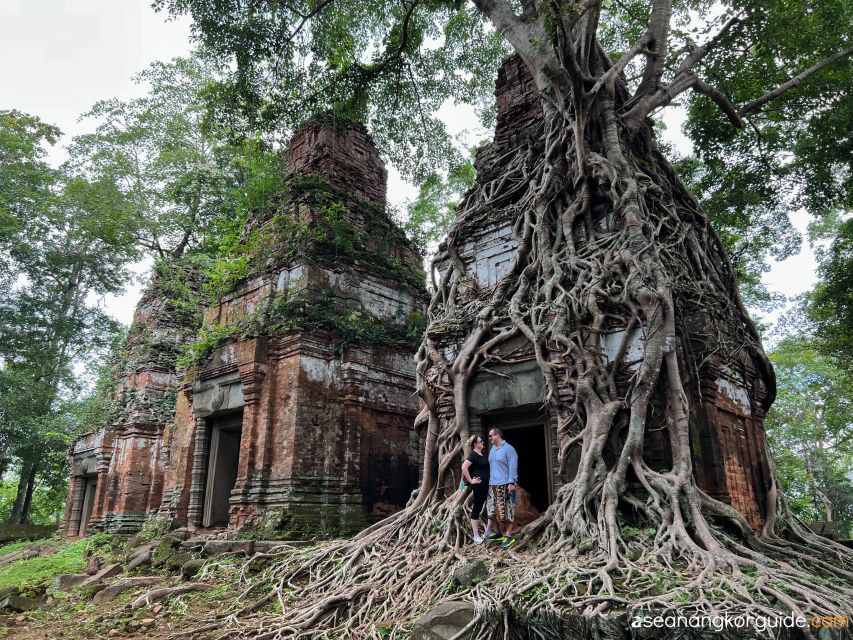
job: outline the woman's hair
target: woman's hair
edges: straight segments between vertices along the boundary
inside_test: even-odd
[[[468,441],[469,446],[473,447],[477,442],[479,440],[477,439],[482,440],[482,436],[478,434],[477,434],[470,436],[470,437]]]

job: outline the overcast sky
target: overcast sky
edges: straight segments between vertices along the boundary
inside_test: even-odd
[[[71,136],[90,130],[92,125],[77,118],[98,100],[114,97],[125,99],[144,95],[144,88],[131,83],[131,77],[153,62],[187,54],[190,49],[188,21],[167,22],[150,8],[151,0],[0,0],[0,109],[15,109],[32,114],[60,127],[67,141]],[[769,288],[789,296],[795,296],[810,288],[815,280],[815,259],[804,242],[804,250],[798,255],[774,266],[764,279]],[[129,288],[124,296],[104,300],[107,311],[128,325],[141,288],[137,285]],[[441,110],[452,134],[476,128],[476,123],[468,112],[447,105]],[[414,189],[401,180],[392,167],[389,177],[389,201],[399,205],[415,195]],[[681,135],[679,114],[673,111],[668,122],[670,136],[682,150],[687,140]],[[59,163],[64,157],[61,144],[51,152],[51,159]],[[794,224],[802,232],[808,222],[804,216],[795,217]],[[484,137],[475,133],[474,140]]]

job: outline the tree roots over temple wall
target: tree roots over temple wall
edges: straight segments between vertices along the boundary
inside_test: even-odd
[[[846,548],[815,535],[793,518],[775,481],[767,494],[766,522],[758,535],[735,509],[709,496],[697,485],[690,448],[688,379],[710,353],[695,353],[687,334],[700,315],[714,356],[725,363],[750,363],[773,394],[773,375],[757,333],[739,297],[734,273],[721,243],[696,202],[655,147],[649,123],[631,126],[615,117],[627,95],[611,82],[576,108],[569,88],[552,79],[537,78],[544,113],[527,138],[467,194],[437,262],[439,269],[426,335],[416,357],[423,407],[417,425],[426,436],[421,484],[407,508],[350,539],[308,550],[282,549],[261,573],[250,573],[254,560],[245,565],[245,591],[236,610],[215,623],[225,637],[374,638],[405,635],[406,625],[448,597],[471,601],[477,608],[466,638],[508,637],[510,626],[525,624],[524,637],[546,637],[573,615],[599,616],[678,610],[683,615],[744,614],[850,615],[853,611],[853,559]],[[577,470],[542,517],[525,528],[515,549],[501,556],[465,545],[468,529],[464,492],[453,490],[469,433],[468,389],[475,374],[519,357],[534,357],[545,383],[547,408],[556,418],[560,461],[577,460]],[[472,289],[459,247],[469,232],[502,216],[512,221],[517,250],[513,265],[491,289]],[[488,558],[492,572],[482,583],[451,593],[450,575],[472,557]],[[653,469],[643,458],[652,429],[662,430],[672,467]],[[612,361],[600,349],[599,335],[616,327],[626,337]],[[627,363],[627,339],[639,327],[645,340],[641,362]]]

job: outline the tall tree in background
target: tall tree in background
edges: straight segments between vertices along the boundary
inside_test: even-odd
[[[279,621],[258,620],[271,635],[333,629],[336,636],[367,637],[377,620],[408,620],[442,589],[435,577],[453,560],[453,544],[465,534],[454,496],[444,497],[445,477],[468,439],[467,385],[481,365],[494,360],[496,348],[509,339],[524,341],[537,355],[563,454],[577,446],[581,452],[578,472],[528,534],[528,544],[537,546],[508,582],[474,588],[481,601],[471,631],[486,636],[506,625],[501,604],[542,586],[534,605],[541,625],[570,606],[594,614],[624,607],[688,606],[703,613],[805,611],[835,615],[853,607],[851,559],[848,550],[817,537],[793,519],[777,487],[771,488],[766,525],[758,538],[738,513],[699,490],[692,471],[686,387],[692,364],[679,358],[677,346],[687,344],[689,314],[702,312],[723,362],[752,361],[773,395],[773,372],[738,291],[735,270],[708,219],[656,146],[649,116],[679,99],[689,104],[691,132],[705,154],[719,153],[707,176],[753,190],[763,175],[774,197],[795,183],[805,206],[849,201],[849,165],[827,142],[841,137],[850,56],[851,3],[776,0],[587,2],[483,0],[250,1],[158,0],[154,6],[192,15],[196,35],[237,69],[220,93],[263,125],[330,109],[367,121],[388,156],[416,178],[446,155],[446,136],[432,113],[451,95],[482,101],[507,45],[519,55],[535,81],[544,115],[537,135],[465,196],[439,259],[448,262],[430,307],[430,325],[417,359],[427,432],[424,470],[418,495],[406,509],[353,540],[329,545],[307,563],[302,556],[280,560],[272,593],[292,603]],[[465,269],[455,252],[468,231],[502,211],[515,212],[519,244],[515,264],[485,299],[466,299]],[[607,363],[598,346],[598,332],[605,326],[640,327],[646,337],[644,357],[625,393],[615,379],[629,367],[622,355]],[[672,470],[652,470],[643,461],[651,401],[663,397]],[[446,360],[433,341],[451,323],[462,335],[458,351]],[[622,532],[619,522],[628,515],[653,527],[654,537],[642,540]],[[591,220],[609,208],[616,223],[599,233]],[[677,588],[662,596],[651,585],[663,572]],[[451,420],[438,419],[441,405],[455,407]],[[612,456],[601,454],[607,440],[618,443]],[[749,217],[753,209],[741,206],[734,214]]]
[[[136,241],[139,248],[158,258],[179,258],[200,240],[200,233],[227,205],[227,188],[234,183],[227,164],[235,151],[204,125],[207,109],[202,93],[217,77],[216,67],[201,56],[177,58],[167,63],[157,62],[133,78],[135,83],[149,86],[149,91],[144,97],[126,101],[111,99],[97,102],[83,117],[95,121],[95,132],[76,137],[69,149],[71,166],[92,179],[108,180],[116,186],[136,221]]]
[[[215,90],[223,75],[209,56],[198,54],[188,58],[175,58],[167,63],[157,62],[133,78],[136,83],[146,85],[150,89],[144,97],[127,101],[115,99],[99,101],[84,116],[97,124],[93,133],[76,137],[70,148],[70,165],[83,176],[115,184],[121,201],[132,211],[137,247],[163,264],[163,269],[170,272],[178,262],[207,272],[216,281],[227,263],[232,245],[237,243],[250,210],[268,202],[277,189],[281,178],[280,159],[275,147],[276,135],[261,136],[237,126],[242,120],[225,127],[209,118],[220,100]]]
[[[15,459],[21,464],[17,494],[9,517],[11,522],[26,522],[37,476],[52,453],[64,450],[72,435],[68,421],[59,415],[59,406],[79,389],[74,368],[90,356],[101,357],[116,325],[96,303],[100,296],[121,291],[128,277],[127,265],[138,255],[132,240],[133,222],[113,183],[107,179],[93,182],[45,164],[43,142],[55,143],[60,132],[31,116],[15,112],[1,112],[0,117],[0,153],[2,157],[3,241],[9,274],[0,304],[0,328],[4,337],[0,349],[0,433],[4,465]]]
[[[837,537],[848,537],[853,523],[853,479],[849,476],[853,465],[853,382],[848,371],[817,351],[815,340],[807,337],[788,337],[770,355],[777,374],[778,396],[767,418],[766,427],[789,503],[793,511],[807,522],[828,521],[837,523]]]
[[[835,360],[840,366],[849,370],[853,367],[853,219],[843,220],[837,211],[831,211],[811,227],[813,240],[829,242],[828,246],[822,247],[818,244],[816,253],[819,263],[818,272],[819,282],[807,298],[806,315],[813,324],[817,347],[825,357]]]

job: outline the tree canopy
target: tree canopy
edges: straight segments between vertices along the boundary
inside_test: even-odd
[[[213,113],[235,133],[246,126],[289,130],[312,115],[332,111],[367,122],[385,155],[409,177],[433,183],[437,172],[459,164],[460,159],[435,112],[447,100],[474,105],[488,126],[493,109],[492,86],[498,64],[514,47],[524,58],[557,61],[567,28],[580,22],[615,65],[609,73],[584,70],[576,80],[590,93],[601,91],[602,79],[621,74],[634,98],[621,117],[634,121],[648,114],[658,117],[665,106],[678,103],[688,110],[686,130],[696,149],[696,158],[683,158],[678,167],[716,225],[736,267],[746,299],[759,306],[773,303],[774,297],[759,284],[769,258],[783,259],[799,250],[799,237],[787,220],[787,213],[801,206],[815,215],[851,207],[850,137],[842,133],[851,116],[845,88],[850,85],[850,4],[841,0],[823,2],[775,0],[622,2],[591,0],[566,7],[550,1],[375,0],[368,2],[294,0],[289,2],[181,0],[158,0],[154,6],[173,15],[190,14],[195,37],[236,72],[211,90]]]

